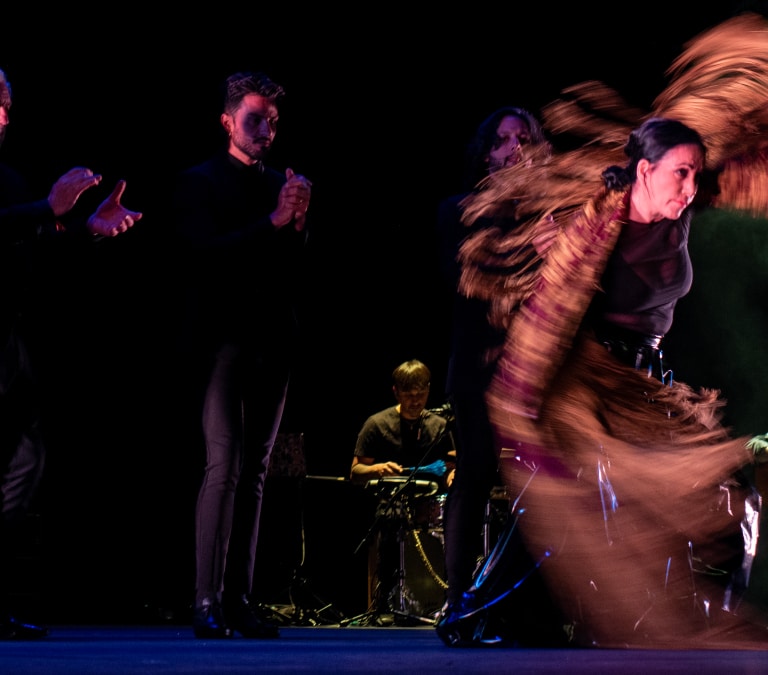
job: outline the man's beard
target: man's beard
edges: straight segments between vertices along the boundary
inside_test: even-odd
[[[249,157],[251,160],[259,162],[263,161],[267,154],[269,148],[264,148],[264,146],[260,144],[256,144],[249,141],[245,142],[237,138],[233,138],[233,145],[239,150]]]

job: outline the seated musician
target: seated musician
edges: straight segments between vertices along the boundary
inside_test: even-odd
[[[358,435],[351,468],[350,478],[353,483],[380,488],[384,506],[391,509],[391,496],[401,488],[403,496],[413,505],[414,501],[434,493],[445,493],[453,478],[456,450],[447,419],[426,409],[430,388],[431,371],[419,360],[409,360],[396,367],[392,375],[392,390],[397,403],[370,416],[363,425]],[[392,610],[391,593],[398,580],[397,548],[395,534],[402,523],[381,510],[377,516],[381,520],[376,543],[378,547],[375,597],[378,611]]]

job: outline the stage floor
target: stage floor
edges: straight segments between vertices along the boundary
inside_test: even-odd
[[[52,673],[78,675],[103,674],[117,675],[175,673],[337,673],[396,674],[469,673],[474,675],[512,673],[517,675],[554,673],[615,674],[680,673],[750,675],[768,672],[768,644],[766,651],[711,651],[564,649],[520,649],[508,647],[449,648],[442,643],[432,627],[289,626],[281,628],[281,637],[274,640],[250,640],[239,637],[209,641],[195,639],[190,626],[53,626],[49,638],[32,642],[0,642],[0,672],[17,675],[48,675]]]

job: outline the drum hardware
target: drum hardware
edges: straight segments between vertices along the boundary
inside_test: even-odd
[[[370,542],[373,535],[380,533],[384,520],[396,526],[396,541],[398,548],[398,568],[395,573],[397,581],[387,599],[389,612],[384,610],[381,594],[381,578],[377,579],[377,587],[374,593],[377,597],[369,611],[340,622],[341,626],[355,625],[359,626],[386,625],[393,623],[397,625],[409,625],[421,623],[432,625],[435,618],[413,613],[413,609],[420,609],[406,583],[406,573],[405,546],[408,532],[414,530],[412,511],[410,500],[430,497],[438,492],[437,482],[412,478],[412,474],[408,477],[387,477],[369,480],[364,487],[373,491],[382,499],[371,527],[355,551],[356,554],[365,544]],[[391,613],[391,620],[385,616]]]
[[[447,493],[441,493],[419,499],[413,504],[413,520],[416,529],[432,533],[438,532],[442,533],[445,505],[447,498]]]
[[[486,502],[483,523],[483,559],[487,560],[490,550],[490,535],[491,513],[491,501],[489,498]]]
[[[395,623],[399,619],[403,619],[409,622],[413,621],[428,624],[432,624],[434,620],[433,617],[422,616],[411,611],[415,608],[419,613],[421,609],[411,592],[406,583],[405,554],[405,547],[407,532],[402,522],[397,535],[399,562],[399,568],[397,571],[397,576],[398,582],[389,599],[395,618]]]
[[[301,568],[296,570],[288,592],[291,604],[285,608],[272,610],[286,618],[289,624],[300,626],[314,626],[336,624],[345,619],[344,614],[336,610],[331,603],[327,602],[314,593],[305,577],[300,574]]]
[[[505,501],[509,502],[510,498],[506,486],[494,486],[490,492],[490,500],[495,501]]]
[[[506,487],[501,486],[496,486],[491,489],[489,497],[486,501],[482,528],[483,552],[477,563],[476,571],[484,564],[490,554],[492,534],[491,527],[494,523],[501,521],[503,525],[506,521],[508,516],[510,505],[510,501]],[[503,502],[504,508],[495,505],[494,502]]]
[[[396,476],[369,480],[365,485],[365,489],[371,490],[375,492],[376,496],[382,497],[387,497],[394,500],[401,496],[414,498],[419,497],[428,497],[435,494],[438,489],[438,484],[433,481]]]
[[[431,496],[438,491],[438,485],[433,481],[414,479],[412,473],[409,477],[393,476],[369,480],[365,485],[365,489],[374,491],[375,495],[383,500],[377,511],[372,525],[355,550],[355,555],[365,546],[378,531],[382,518],[390,518],[394,515],[398,517],[408,517],[406,498],[411,497]]]

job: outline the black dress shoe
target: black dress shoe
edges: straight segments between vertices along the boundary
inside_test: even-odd
[[[226,605],[226,613],[227,619],[231,626],[246,638],[279,638],[279,627],[269,617],[266,611],[246,598],[241,596],[235,603]]]
[[[49,628],[24,622],[10,615],[0,616],[0,640],[33,640],[43,638],[49,635]]]
[[[216,639],[229,638],[233,637],[233,632],[226,624],[223,617],[220,605],[213,603],[197,607],[194,612],[193,622],[193,626],[195,637],[205,639]]]

